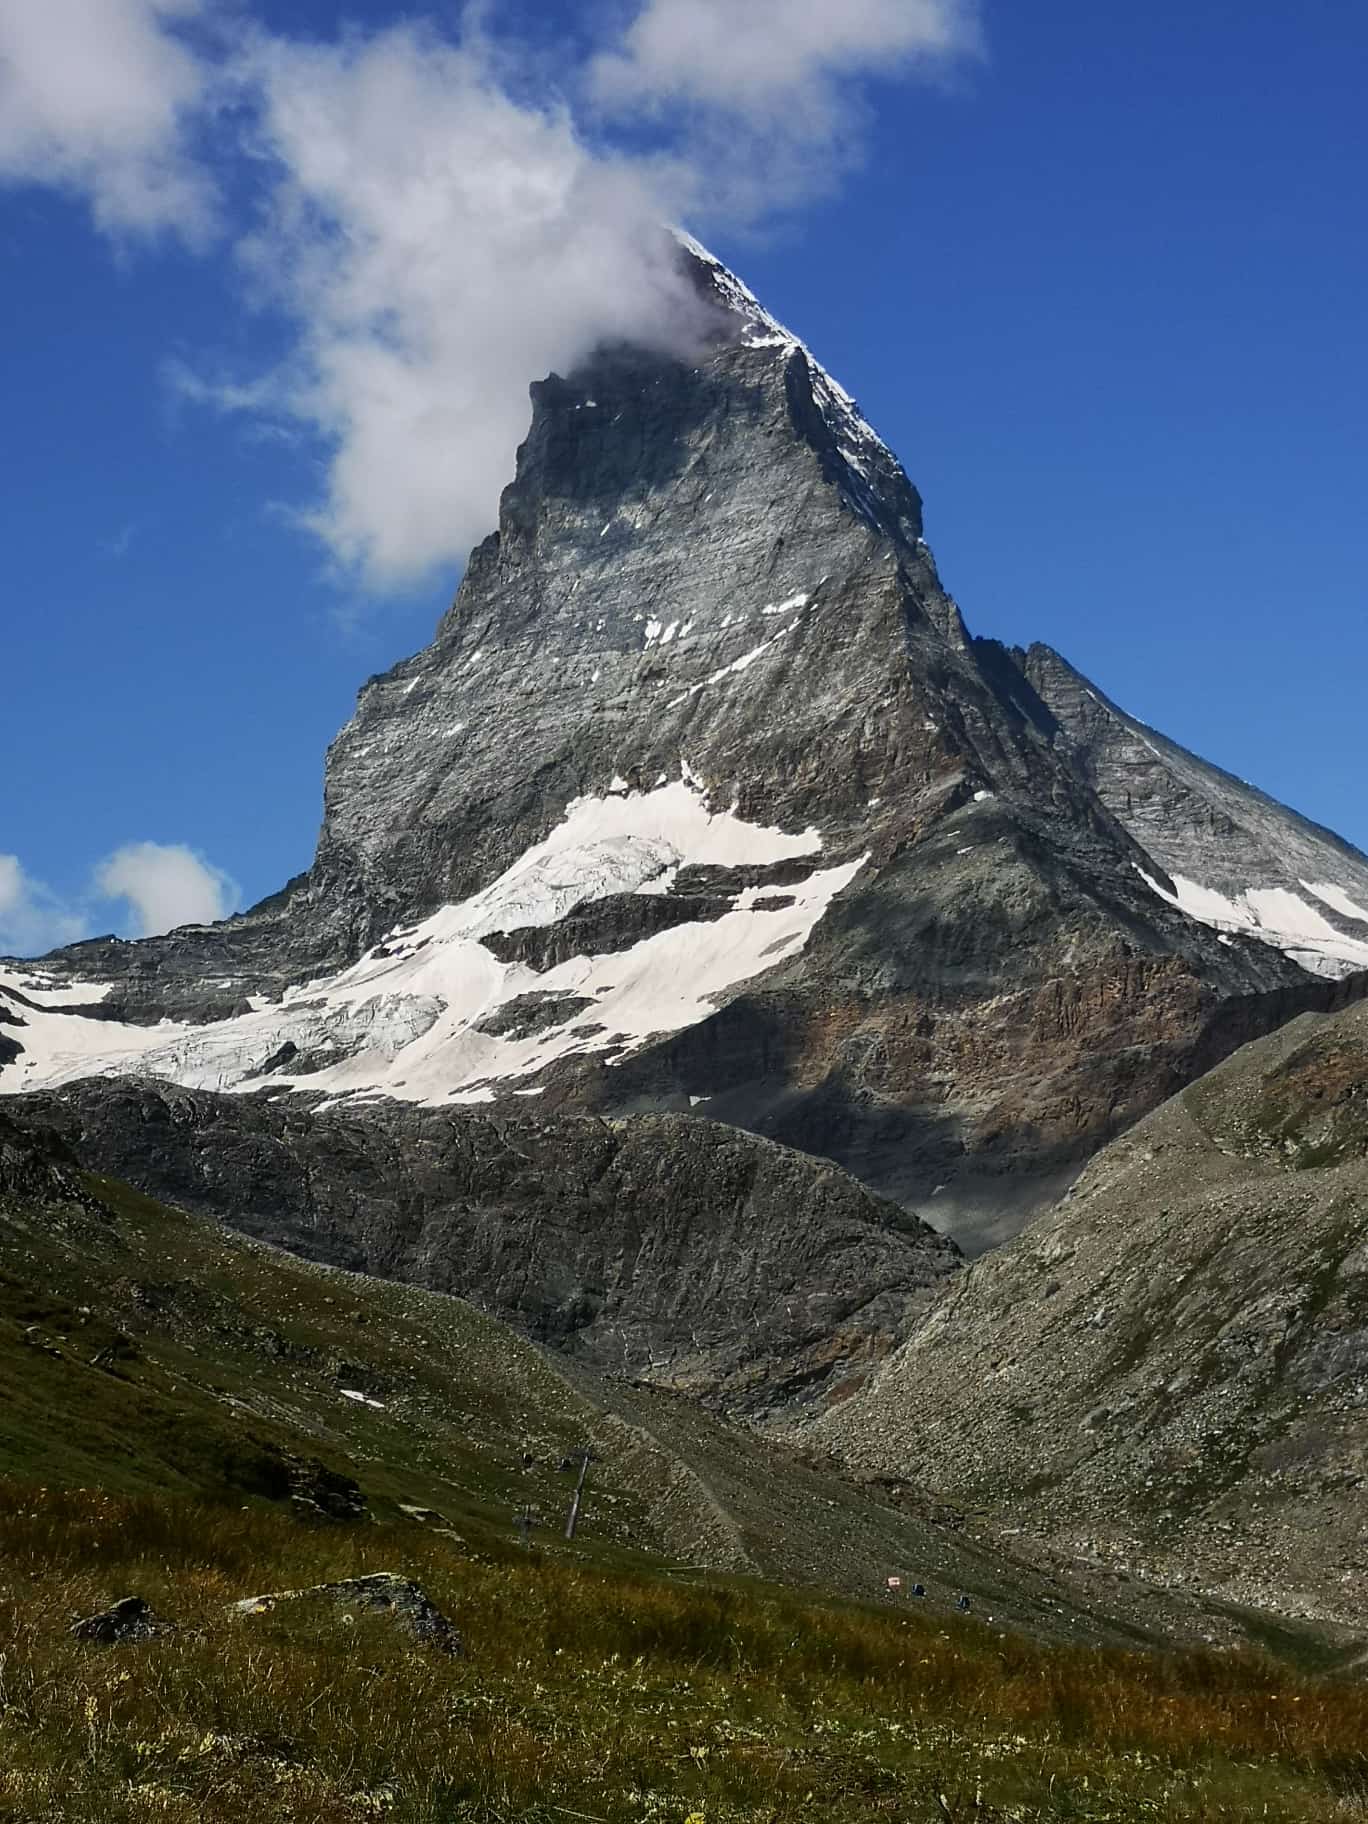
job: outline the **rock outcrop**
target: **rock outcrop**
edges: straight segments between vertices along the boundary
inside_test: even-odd
[[[150,1082],[93,1082],[15,1103],[25,1123],[61,1134],[89,1167],[315,1260],[460,1295],[558,1349],[753,1416],[793,1416],[851,1374],[865,1372],[925,1313],[937,1284],[959,1264],[954,1245],[828,1164],[716,1124],[663,1115],[615,1122],[582,1117],[495,1116],[388,1105],[363,1116],[314,1114],[293,1099],[213,1096]]]
[[[357,1613],[383,1616],[416,1643],[453,1658],[464,1656],[464,1646],[458,1630],[433,1602],[419,1583],[398,1573],[382,1572],[298,1589],[277,1591],[236,1601],[229,1612],[246,1619],[293,1608],[321,1604],[342,1610],[345,1617]]]
[[[130,1596],[118,1600],[105,1610],[75,1622],[69,1630],[73,1637],[82,1642],[106,1646],[145,1642],[169,1636],[177,1631],[176,1625],[159,1616],[143,1597]]]
[[[863,1390],[819,1425],[848,1463],[922,1481],[1062,1544],[1169,1583],[1193,1583],[1227,1599],[1363,1624],[1368,1576],[1362,1505],[1368,1481],[1368,1009],[1360,1004],[1331,1017],[1308,1016],[1240,1052],[1102,1152],[1051,1216],[956,1280],[931,1317]]]

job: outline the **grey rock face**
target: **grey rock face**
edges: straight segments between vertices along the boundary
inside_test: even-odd
[[[829,1165],[715,1124],[665,1116],[614,1123],[583,1118],[496,1118],[391,1106],[358,1118],[313,1114],[293,1100],[211,1096],[149,1083],[96,1083],[16,1102],[25,1124],[53,1130],[78,1146],[84,1162],[165,1201],[212,1214],[244,1232],[320,1261],[459,1294],[559,1349],[756,1416],[798,1410],[884,1353],[927,1308],[933,1289],[959,1262],[953,1245]]]
[[[419,1100],[540,1094],[546,1112],[698,1112],[834,1160],[976,1246],[1017,1228],[1103,1143],[1240,1041],[1331,997],[1296,961],[1245,933],[1217,932],[1164,900],[1174,883],[1151,845],[1171,801],[1139,819],[1066,729],[1067,711],[1045,670],[969,637],[922,538],[921,501],[900,466],[816,361],[707,256],[689,253],[697,283],[723,306],[717,334],[691,364],[618,348],[533,389],[533,421],[494,533],[475,552],[431,647],[368,683],[328,758],[322,835],[311,871],[243,918],[135,946],[102,939],[47,960],[52,977],[113,983],[94,1011],[113,1028],[163,1015],[193,1023],[157,1051],[119,1041],[87,1068],[231,1088],[269,1082],[358,1094],[338,1060],[385,1055],[360,1088]],[[260,1012],[295,984],[433,942],[418,922],[487,890],[587,800],[642,801],[681,777],[710,812],[812,842],[792,876],[757,853],[667,879],[566,888],[554,914],[482,924],[478,963],[543,976],[578,959],[616,959],[663,1004],[691,965],[666,940],[716,922],[779,919],[813,868],[851,870],[812,928],[770,943],[681,1021],[640,1013],[614,1027],[601,984],[526,980],[474,1010],[415,1088],[408,1063],[439,1024],[453,987],[395,999]],[[0,1089],[67,1081],[73,1072],[21,1028],[3,1030],[20,1051],[0,1071]],[[475,1041],[548,1039],[544,1064],[516,1075],[468,1064]]]
[[[1368,921],[1368,857],[1332,832],[1305,819],[1252,786],[1211,765],[1126,714],[1048,647],[1038,645],[1012,656],[1058,726],[1054,744],[1165,873],[1201,885],[1237,902],[1247,892],[1284,894],[1301,903],[1282,912],[1282,924],[1293,921],[1281,944],[1309,968],[1342,975],[1368,966]],[[1343,959],[1316,953],[1315,925],[1327,927],[1319,949],[1331,949],[1335,932],[1345,941]],[[1280,930],[1276,906],[1261,914],[1276,933]],[[1295,942],[1299,929],[1308,935],[1299,949]]]
[[[818,1425],[848,1462],[922,1479],[952,1497],[984,1506],[1066,1547],[1135,1568],[1160,1581],[1197,1583],[1228,1600],[1364,1624],[1368,1568],[1362,1513],[1368,1478],[1368,1010],[1361,1003],[1331,1016],[1307,1016],[1236,1054],[1100,1154],[1057,1209],[1012,1244],[961,1275],[928,1321],[862,1391]]]

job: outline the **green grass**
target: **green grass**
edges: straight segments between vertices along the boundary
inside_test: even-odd
[[[1305,1680],[1251,1656],[1134,1654],[1036,1646],[966,1621],[950,1632],[933,1621],[717,1582],[685,1587],[653,1573],[597,1571],[532,1554],[500,1563],[470,1560],[445,1541],[381,1527],[311,1531],[270,1512],[7,1486],[0,1495],[0,1816],[37,1824],[92,1820],[392,1820],[400,1824],[588,1819],[757,1824],[793,1819],[1341,1819],[1368,1815],[1368,1691],[1359,1683]],[[225,1613],[234,1597],[382,1568],[414,1573],[466,1635],[468,1659],[454,1663],[411,1645],[376,1618],[284,1608],[247,1621]],[[111,1650],[79,1645],[66,1632],[69,1619],[130,1590],[143,1594],[184,1630],[174,1638]]]
[[[908,1515],[679,1401],[582,1377],[457,1300],[318,1269],[102,1182],[92,1202],[0,1210],[0,1818],[33,1824],[150,1820],[421,1823],[778,1824],[780,1820],[1339,1819],[1366,1817],[1368,1694],[1360,1683],[1312,1678],[1262,1655],[1127,1652],[1114,1643],[1147,1638],[1137,1616],[1103,1611],[987,1543]],[[470,1656],[457,1664],[414,1646],[375,1617],[304,1606],[244,1620],[227,1612],[235,1598],[383,1569],[417,1577],[465,1634]],[[282,1465],[306,1457],[362,1485],[369,1516],[357,1524],[309,1525],[290,1514]],[[172,1638],[108,1650],[76,1643],[69,1622],[133,1593],[180,1625]],[[582,1535],[568,1547],[558,1527],[570,1490],[557,1462],[588,1438],[598,1450]],[[866,1602],[892,1566],[925,1577],[932,1600],[904,1612]],[[531,1552],[517,1544],[511,1517],[528,1504],[544,1516]],[[1306,1648],[1300,1630],[1269,1625],[1267,1644],[1282,1654]],[[440,1511],[449,1533],[403,1518],[404,1502]],[[961,1587],[994,1625],[948,1612]],[[381,1408],[346,1401],[342,1387],[362,1388]]]
[[[257,1501],[282,1499],[286,1458],[315,1462],[360,1481],[376,1514],[395,1516],[401,1503],[434,1508],[481,1541],[510,1536],[512,1515],[525,1505],[558,1522],[569,1493],[556,1465],[602,1430],[601,1416],[534,1349],[459,1301],[318,1269],[155,1203],[115,1183],[92,1180],[101,1204],[0,1213],[0,1473],[57,1486],[91,1486],[126,1495],[149,1493]],[[618,1559],[647,1528],[645,1509],[619,1463],[613,1480],[595,1489],[595,1527],[586,1529],[585,1550]],[[130,1347],[108,1368],[91,1366],[104,1348],[122,1336]],[[344,1386],[380,1400],[379,1410],[345,1399]]]
[[[589,1566],[709,1568],[872,1598],[892,1570],[925,1583],[943,1613],[962,1589],[1005,1626],[1117,1644],[1159,1637],[1164,1625],[1015,1562],[992,1543],[944,1526],[709,1415],[681,1398],[583,1373],[456,1299],[314,1266],[104,1181],[92,1181],[96,1202],[0,1210],[0,1474],[30,1484],[278,1508],[288,1495],[288,1462],[311,1461],[361,1484],[373,1519],[398,1523],[405,1505],[436,1509],[474,1552],[501,1559],[518,1549],[513,1517],[526,1507],[540,1519],[534,1536],[543,1547]],[[596,1451],[583,1524],[572,1552],[559,1537],[573,1481],[557,1467],[588,1441]],[[381,1403],[379,1409],[346,1400],[341,1389],[361,1390]],[[93,1365],[116,1339],[126,1339],[110,1367]]]

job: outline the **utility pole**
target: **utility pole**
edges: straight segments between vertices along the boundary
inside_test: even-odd
[[[592,1455],[591,1449],[587,1445],[583,1451],[579,1475],[565,1529],[565,1537],[568,1542],[574,1539],[580,1512],[582,1496]]]

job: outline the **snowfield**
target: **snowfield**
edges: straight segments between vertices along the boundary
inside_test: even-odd
[[[1175,875],[1172,894],[1144,870],[1138,870],[1148,886],[1161,898],[1194,919],[1225,934],[1250,936],[1278,949],[1316,975],[1337,977],[1368,969],[1368,936],[1361,940],[1337,930],[1318,908],[1287,888],[1249,888],[1231,895]],[[1368,924],[1368,914],[1339,887],[1301,882],[1306,891],[1343,916]]]
[[[558,827],[481,892],[411,927],[400,927],[343,973],[292,988],[281,1001],[214,1025],[135,1027],[69,1010],[98,1001],[107,989],[46,983],[38,971],[0,973],[0,986],[23,997],[12,1009],[26,1024],[5,1028],[23,1047],[21,1058],[0,1073],[0,1092],[15,1093],[98,1075],[145,1074],[205,1090],[254,1089],[263,1082],[324,1092],[332,1102],[380,1094],[417,1102],[481,1103],[527,1087],[549,1066],[567,1058],[604,1054],[609,1065],[708,1016],[731,990],[799,953],[836,896],[856,878],[866,858],[821,868],[819,832],[787,833],[711,811],[688,777],[646,792],[623,793],[618,779],[606,795],[573,801]],[[576,908],[619,894],[668,892],[681,866],[759,866],[811,857],[813,872],[777,894],[754,888],[738,892],[723,917],[665,930],[617,953],[577,955],[544,972],[500,960],[482,940],[496,933],[554,925]],[[544,1030],[507,1036],[481,1029],[511,1002],[532,994],[590,1003]]]

